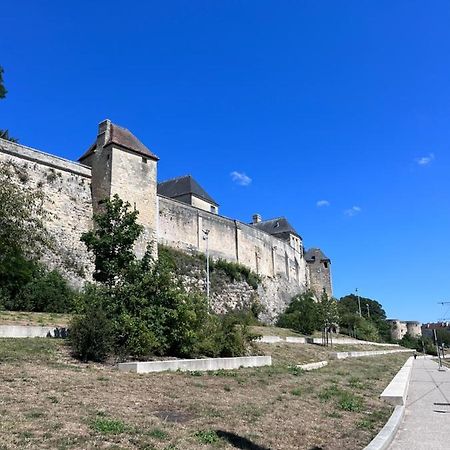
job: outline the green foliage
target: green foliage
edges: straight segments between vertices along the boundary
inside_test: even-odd
[[[211,271],[221,271],[227,275],[232,281],[245,281],[252,287],[256,290],[261,282],[261,278],[255,273],[245,266],[241,264],[227,261],[220,258],[219,260],[211,262]]]
[[[104,212],[98,214],[94,214],[94,220],[97,226],[92,230],[83,234],[81,239],[86,245],[88,249],[94,253],[95,257],[95,271],[93,275],[94,279],[100,282],[105,283],[111,286],[116,283],[122,281],[125,272],[129,266],[135,259],[132,246],[143,230],[142,225],[137,224],[136,221],[138,214],[137,210],[131,211],[131,206],[128,202],[124,202],[117,194],[110,200],[103,201]]]
[[[44,198],[42,193],[25,188],[17,180],[16,176],[23,181],[27,175],[26,168],[13,165],[0,164],[0,307],[10,310],[24,310],[42,312],[70,312],[72,308],[74,294],[60,274],[55,271],[49,271],[38,261],[43,252],[51,243],[43,221],[48,216],[43,207]]]
[[[90,299],[90,304],[86,304],[82,314],[74,317],[71,322],[69,340],[75,356],[84,361],[91,360],[101,362],[105,360],[110,353],[113,347],[113,336],[112,323],[108,319],[103,306],[105,299],[102,292],[91,286],[87,288],[90,293],[86,296]]]
[[[197,431],[194,435],[198,440],[200,443],[205,444],[212,444],[216,443],[220,441],[220,438],[215,431],[211,430],[200,430],[202,431]]]
[[[425,351],[426,354],[436,355],[436,348],[435,344],[431,338],[427,336],[420,337],[416,337],[412,336],[407,332],[399,342],[400,345],[404,347],[414,349],[418,352],[422,352]],[[438,337],[438,342],[441,343],[442,341]]]
[[[328,296],[324,289],[318,303],[319,321],[322,330],[323,329],[330,330],[333,325],[337,324],[339,316],[338,314],[337,303],[335,299]]]
[[[359,298],[361,306],[362,318],[359,315],[358,296],[351,294],[341,298],[338,302],[338,310],[340,319],[339,324],[341,328],[341,332],[365,340],[391,342],[390,327],[386,320],[386,314],[382,306],[378,301],[362,297]]]
[[[99,417],[98,417],[92,422],[91,427],[94,431],[105,434],[120,434],[125,432],[127,428],[123,422],[119,420],[115,420]]]
[[[14,166],[4,164],[0,164],[0,264],[9,257],[26,256],[30,258],[39,256],[44,248],[49,245],[49,236],[45,229],[43,221],[48,215],[43,206],[44,197],[41,191],[27,189],[17,182],[15,177]]]
[[[3,76],[4,70],[0,65],[0,99],[2,99],[6,97],[7,91],[4,85]]]
[[[129,356],[142,358],[151,355],[168,355],[184,357],[199,356],[235,356],[244,354],[254,336],[248,330],[248,325],[240,315],[227,314],[221,317],[208,313],[206,298],[198,293],[187,293],[173,273],[173,258],[171,253],[162,251],[157,261],[152,261],[149,250],[141,260],[137,260],[133,252],[133,245],[143,228],[136,224],[137,211],[130,211],[129,206],[117,197],[104,201],[104,213],[95,216],[96,226],[93,232],[84,234],[82,239],[94,253],[96,266],[94,277],[102,283],[96,286],[87,286],[77,304],[78,315],[71,327],[74,353],[83,359],[103,360],[110,353],[121,358]],[[91,324],[93,314],[98,314],[107,332],[98,334]]]
[[[60,313],[69,312],[73,310],[75,293],[68,285],[66,280],[56,271],[49,271],[39,265],[32,279],[26,284],[14,303],[9,309],[17,310],[43,312]]]
[[[280,315],[277,322],[277,326],[290,329],[308,335],[312,334],[316,330],[320,329],[320,321],[318,304],[316,302],[312,293],[310,291],[305,293],[301,294],[294,297],[284,313]]]
[[[9,130],[7,129],[0,129],[0,138],[14,143],[18,143],[19,142],[18,139],[13,137],[9,135]]]

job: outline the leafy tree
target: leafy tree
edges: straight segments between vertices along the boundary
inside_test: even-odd
[[[142,227],[136,223],[138,211],[131,211],[130,205],[117,197],[105,200],[103,212],[95,215],[96,226],[94,230],[83,235],[82,239],[95,256],[95,268],[94,277],[101,283],[87,286],[77,305],[78,315],[71,325],[74,354],[83,359],[103,360],[109,353],[120,358],[128,356],[145,357],[151,354],[181,356],[195,356],[206,354],[215,356],[241,354],[247,349],[249,343],[254,337],[249,334],[245,326],[229,316],[221,317],[209,314],[205,297],[199,294],[187,293],[172,272],[173,264],[163,251],[158,260],[153,262],[149,249],[142,259],[138,260],[133,251],[134,243],[142,231]],[[94,314],[107,324],[108,333],[103,341],[90,323]]]
[[[342,332],[352,335],[355,329],[360,329],[360,333],[367,335],[375,335],[371,329],[372,327],[367,328],[367,324],[359,319],[359,313],[358,296],[351,294],[341,298],[338,302],[338,308],[340,319],[339,324],[341,328]],[[378,301],[367,298],[360,297],[362,317],[376,328],[379,339],[389,342],[391,340],[390,327],[386,320],[386,314],[382,306]]]
[[[0,66],[0,99],[4,99],[6,97],[7,91],[5,88],[3,78],[4,69]],[[0,129],[0,138],[11,141],[12,142],[18,142],[18,139],[14,138],[9,135],[9,131],[7,129],[5,130]]]
[[[319,309],[312,292],[309,291],[302,294],[295,296],[285,311],[285,312],[280,315],[276,325],[285,328],[289,328],[300,333],[308,335],[312,334],[314,331],[320,329],[320,316]]]
[[[48,272],[39,262],[39,258],[50,243],[50,238],[44,226],[44,219],[49,216],[44,209],[43,204],[44,198],[42,193],[25,188],[18,182],[15,173],[19,169],[13,165],[0,164],[0,277],[1,307],[8,309],[28,309],[36,311],[48,311],[65,310],[70,300],[69,289],[64,280],[56,273]]]
[[[18,143],[18,139],[13,137],[9,135],[9,130],[5,129],[5,130],[0,129],[0,138],[6,140],[10,141],[11,142]]]
[[[95,271],[93,275],[93,279],[111,286],[118,282],[123,281],[123,278],[131,264],[135,262],[135,256],[133,250],[134,243],[143,230],[142,225],[137,224],[136,221],[138,214],[137,210],[131,211],[131,205],[121,200],[117,194],[110,200],[106,200],[103,205],[105,211],[94,215],[94,219],[96,227],[92,230],[83,234],[81,239],[86,245],[88,249],[94,253],[95,257]]]
[[[3,78],[4,69],[0,66],[0,99],[2,99],[6,97],[7,91],[5,88]]]

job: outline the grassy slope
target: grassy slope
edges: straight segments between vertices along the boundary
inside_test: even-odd
[[[24,325],[47,326],[53,326],[66,327],[70,319],[70,315],[66,314],[48,313],[23,312],[17,311],[0,311],[0,325]]]
[[[111,366],[81,364],[71,359],[63,342],[44,339],[2,339],[0,343],[0,383],[2,390],[0,401],[0,449],[19,448],[62,449],[97,448],[198,449],[235,448],[229,442],[237,435],[265,448],[278,449],[310,449],[316,446],[325,449],[358,449],[364,447],[383,425],[391,410],[377,398],[380,393],[408,357],[404,354],[330,362],[329,366],[318,371],[305,373],[295,369],[295,364],[321,350],[318,346],[303,345],[261,346],[263,350],[274,353],[274,367],[210,373],[171,373],[142,375],[118,372]]]

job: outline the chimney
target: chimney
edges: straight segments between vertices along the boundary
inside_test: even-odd
[[[106,119],[100,123],[98,128],[97,145],[97,149],[102,149],[108,140],[109,142],[111,130],[111,121],[108,119]]]
[[[252,222],[253,224],[257,224],[257,223],[261,222],[262,219],[260,214],[254,214],[252,217]]]

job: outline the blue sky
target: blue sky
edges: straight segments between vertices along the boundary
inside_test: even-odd
[[[24,144],[74,160],[94,141],[98,122],[106,118],[130,129],[160,157],[159,180],[191,173],[221,205],[221,213],[247,222],[256,211],[266,218],[285,215],[303,237],[306,247],[320,246],[331,259],[336,297],[359,290],[360,294],[381,301],[390,317],[431,322],[449,314],[436,302],[450,299],[449,247],[450,101],[450,3],[446,1],[225,1],[182,1],[102,2],[66,2],[4,1],[0,21],[0,63],[4,68],[8,98],[0,102],[0,128],[6,128]]]

